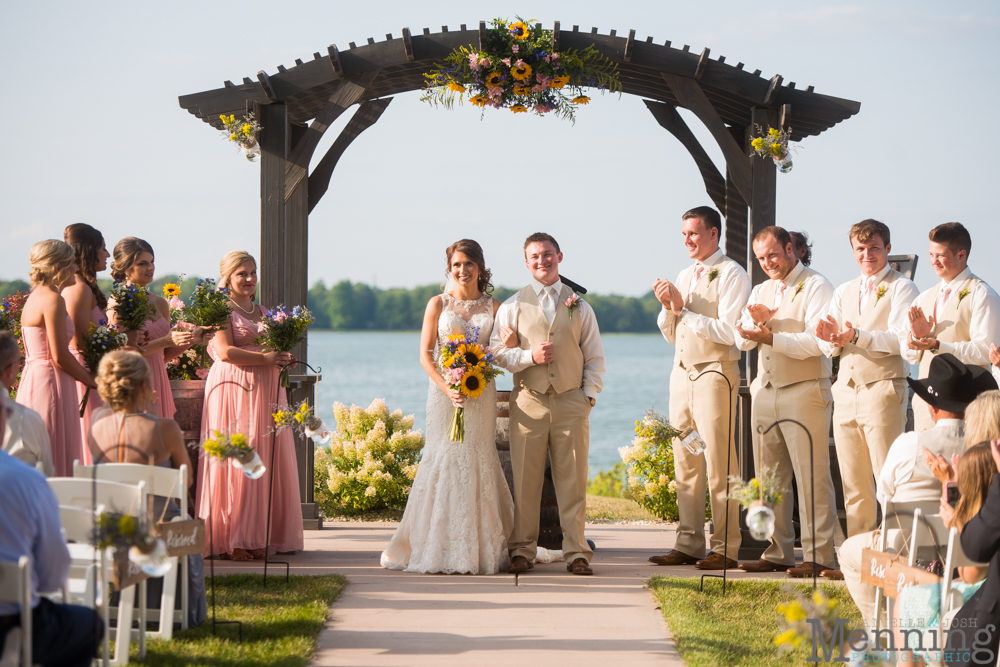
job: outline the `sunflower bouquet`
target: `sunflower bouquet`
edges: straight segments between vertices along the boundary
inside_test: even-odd
[[[475,327],[465,335],[452,334],[442,346],[439,361],[443,377],[450,387],[459,391],[465,396],[474,399],[479,397],[485,390],[489,382],[505,372],[495,365],[493,354],[488,346],[482,346],[477,342],[480,328]],[[449,439],[454,442],[464,442],[464,407],[456,407],[449,433]]]
[[[525,113],[530,110],[541,116],[551,112],[574,122],[576,109],[591,100],[584,92],[585,87],[621,92],[622,88],[615,64],[591,45],[582,50],[555,50],[552,30],[542,30],[540,24],[531,25],[518,17],[514,23],[500,18],[492,21],[480,51],[463,46],[452,51],[442,64],[425,74],[425,89],[421,100],[450,109],[468,93],[472,104],[478,107],[508,108],[514,113]]]
[[[193,325],[200,327],[207,331],[219,331],[227,325],[233,309],[230,304],[228,288],[216,288],[214,280],[210,279],[199,280],[192,294],[189,304],[178,309],[178,318]],[[172,308],[178,304],[171,302]]]
[[[291,352],[295,346],[304,340],[308,328],[315,319],[309,310],[302,306],[296,306],[289,311],[280,304],[277,308],[266,310],[264,316],[258,324],[258,330],[261,335],[260,340],[265,349],[278,352]],[[281,387],[288,387],[288,371],[285,367],[281,372]]]
[[[789,141],[791,134],[791,128],[784,130],[770,127],[765,134],[763,128],[758,125],[756,129],[759,134],[751,140],[751,151],[750,156],[757,155],[761,157],[771,157],[781,173],[789,173],[792,169],[792,161],[789,146]]]
[[[29,294],[22,291],[18,291],[4,298],[0,304],[0,330],[9,331],[17,339],[20,350],[21,359],[18,374],[18,381],[9,392],[9,397],[13,400],[16,396],[16,388],[19,384],[24,364],[25,353],[21,331],[21,313]]]
[[[260,147],[257,140],[257,134],[263,129],[255,119],[251,111],[242,118],[238,118],[234,115],[221,115],[220,119],[226,128],[222,134],[230,141],[237,144],[238,148],[242,150],[247,160],[254,162],[260,154]]]
[[[120,281],[114,283],[111,290],[111,297],[113,301],[112,309],[116,316],[117,327],[125,331],[141,329],[146,321],[152,319],[155,313],[155,307],[150,298],[150,293],[144,288],[136,284]]]
[[[95,373],[102,358],[110,352],[124,348],[128,343],[127,335],[114,325],[108,325],[106,321],[102,319],[98,324],[91,323],[87,334],[81,336],[80,351],[85,365],[90,371]],[[88,402],[91,389],[88,387],[81,403],[79,416],[83,417]]]
[[[169,380],[205,380],[213,361],[208,352],[206,344],[195,344],[166,364]],[[163,295],[167,300],[170,311],[171,327],[192,329],[196,326],[186,320],[186,305],[180,297],[185,274],[180,274],[176,283],[168,283],[163,286]],[[228,308],[228,301],[222,304],[223,308]]]

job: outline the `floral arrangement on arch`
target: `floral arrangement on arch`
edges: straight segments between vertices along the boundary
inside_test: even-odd
[[[234,115],[221,115],[220,119],[226,129],[221,133],[231,142],[235,143],[244,154],[248,161],[253,162],[259,157],[261,151],[257,138],[258,133],[263,129],[256,120],[253,113],[249,112],[242,118],[238,118]]]
[[[783,130],[776,128],[769,128],[766,133],[760,125],[755,126],[758,135],[751,140],[751,151],[750,156],[757,155],[761,157],[771,157],[781,173],[789,173],[793,167],[789,144],[792,129]]]
[[[7,330],[16,338],[20,351],[20,365],[15,386],[9,392],[9,398],[13,401],[16,397],[16,391],[20,381],[24,365],[25,352],[21,332],[21,313],[29,294],[22,291],[18,291],[4,298],[0,304],[0,330]]]
[[[419,457],[425,441],[422,431],[413,431],[414,415],[404,416],[399,408],[390,413],[383,399],[375,399],[366,410],[354,404],[349,408],[338,402],[333,405],[337,428],[329,448],[317,448],[315,454],[316,487],[315,496],[327,516],[338,514],[352,515],[366,511],[383,509],[400,510],[405,507],[418,466]]]
[[[513,24],[504,19],[494,19],[486,32],[486,38],[481,51],[462,46],[452,51],[442,64],[425,74],[426,86],[421,100],[450,109],[468,93],[472,104],[479,107],[506,108],[516,114],[532,111],[538,115],[553,113],[560,117],[574,122],[577,108],[590,102],[590,97],[584,94],[584,87],[621,93],[622,88],[616,65],[592,45],[582,50],[565,49],[555,52],[552,32],[519,17]]]

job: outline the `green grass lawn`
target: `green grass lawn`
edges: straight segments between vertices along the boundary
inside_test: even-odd
[[[306,665],[312,660],[318,635],[327,618],[330,605],[338,597],[346,583],[345,578],[336,574],[317,576],[292,576],[287,584],[281,576],[269,577],[267,589],[263,588],[261,574],[235,574],[215,577],[216,620],[238,620],[243,622],[243,642],[238,641],[237,625],[217,625],[217,636],[212,635],[211,600],[209,596],[209,617],[200,627],[174,633],[172,641],[148,640],[145,665],[163,666],[202,665],[253,667],[274,666],[289,667]],[[131,660],[138,660],[138,645],[132,644]]]
[[[760,667],[804,665],[812,650],[802,646],[794,653],[778,656],[774,639],[779,633],[783,617],[776,607],[794,598],[786,581],[756,580],[728,581],[726,595],[722,596],[722,581],[718,579],[705,580],[705,593],[699,593],[699,579],[670,577],[659,575],[649,581],[648,586],[658,600],[666,623],[676,643],[679,653],[687,667],[709,667],[737,665]],[[845,586],[821,583],[820,588],[829,596],[838,600],[838,615],[847,620],[846,637],[851,628],[862,627],[860,614]],[[811,580],[809,584],[796,584],[793,589],[806,593],[812,591]]]
[[[588,494],[586,499],[587,507],[587,521],[605,523],[610,523],[624,521],[659,521],[659,519],[631,499],[600,496]]]

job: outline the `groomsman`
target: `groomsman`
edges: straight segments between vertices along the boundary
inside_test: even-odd
[[[927,378],[932,359],[939,353],[950,353],[967,365],[990,368],[990,345],[1000,340],[1000,296],[988,285],[969,271],[968,260],[972,244],[970,234],[961,223],[953,222],[936,226],[929,234],[930,262],[940,280],[938,284],[918,296],[909,311],[909,327],[901,347],[904,359],[919,364],[919,378]],[[916,431],[934,427],[926,403],[914,394],[912,404]]]
[[[744,350],[759,349],[758,373],[754,381],[752,415],[757,475],[765,468],[773,474],[784,499],[775,509],[775,529],[771,544],[758,562],[739,565],[748,572],[786,571],[790,577],[805,577],[824,571],[835,572],[834,539],[835,503],[828,448],[831,361],[823,355],[814,332],[832,297],[833,287],[824,277],[797,260],[788,231],[772,225],[757,232],[752,245],[755,256],[770,279],[754,287],[748,305],[736,326],[738,347]],[[793,472],[797,483],[804,562],[795,568],[791,489]],[[796,423],[780,423],[758,441],[757,428],[765,430],[780,419],[794,419],[803,424],[808,433]],[[815,518],[811,512],[815,492]],[[810,458],[809,436],[814,446]]]
[[[649,561],[662,565],[694,564],[700,569],[736,568],[741,539],[737,503],[727,501],[729,475],[739,475],[732,437],[733,423],[721,421],[736,414],[735,404],[740,381],[738,363],[741,354],[735,344],[734,326],[749,296],[751,285],[746,271],[720,250],[722,223],[719,212],[702,205],[682,215],[682,233],[689,256],[696,263],[680,272],[676,284],[658,279],[653,288],[663,307],[658,317],[658,325],[667,341],[676,346],[670,382],[670,423],[678,429],[694,428],[707,444],[703,455],[695,456],[678,442],[673,443],[679,519],[674,550],[665,555],[651,557]],[[704,531],[707,474],[714,528],[707,558]],[[731,387],[715,372],[695,380],[697,376],[710,370],[720,371],[729,380]],[[727,529],[729,537],[727,554],[725,535]]]
[[[839,374],[832,389],[834,435],[842,478],[849,536],[876,530],[876,480],[879,476],[890,447],[905,428],[908,389],[905,382],[910,367],[901,356],[900,339],[907,332],[909,307],[918,294],[915,284],[887,264],[891,248],[889,227],[878,221],[869,219],[853,225],[848,236],[862,275],[836,288],[826,319],[820,320],[815,332],[827,357],[840,356]]]

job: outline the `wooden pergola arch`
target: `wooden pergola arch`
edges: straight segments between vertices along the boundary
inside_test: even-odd
[[[261,292],[263,304],[306,304],[308,287],[308,217],[327,190],[339,158],[358,135],[379,120],[394,95],[424,88],[424,74],[460,45],[478,49],[485,39],[486,21],[476,29],[442,27],[439,33],[412,34],[408,28],[377,43],[372,37],[359,47],[353,41],[345,52],[332,45],[308,61],[296,60],[293,67],[278,66],[272,75],[262,70],[238,84],[227,81],[221,88],[179,97],[180,106],[215,128],[223,129],[220,114],[242,114],[252,108],[261,124]],[[615,33],[581,32],[577,25],[566,31],[556,21],[552,30],[556,49],[583,49],[591,45],[617,64],[624,94],[640,96],[658,123],[677,138],[694,159],[704,181],[707,194],[726,219],[726,253],[750,271],[754,285],[765,278],[758,265],[748,262],[748,241],[759,228],[774,224],[776,167],[771,159],[747,156],[754,126],[792,128],[794,142],[818,134],[860,112],[860,102],[815,93],[812,85],[801,90],[778,74],[768,78],[727,62],[724,56],[712,59],[708,47],[695,54],[686,44],[678,50],[668,41],[657,45],[650,36],[639,42],[633,29],[624,37]],[[726,159],[725,174],[720,172],[675,108],[685,107],[705,125]],[[353,104],[359,108],[311,173],[309,167],[319,142],[330,125]],[[312,451],[302,442],[299,451],[302,502],[312,502]],[[302,397],[312,397],[312,386],[304,385]],[[306,360],[305,345],[295,352],[298,358]]]

